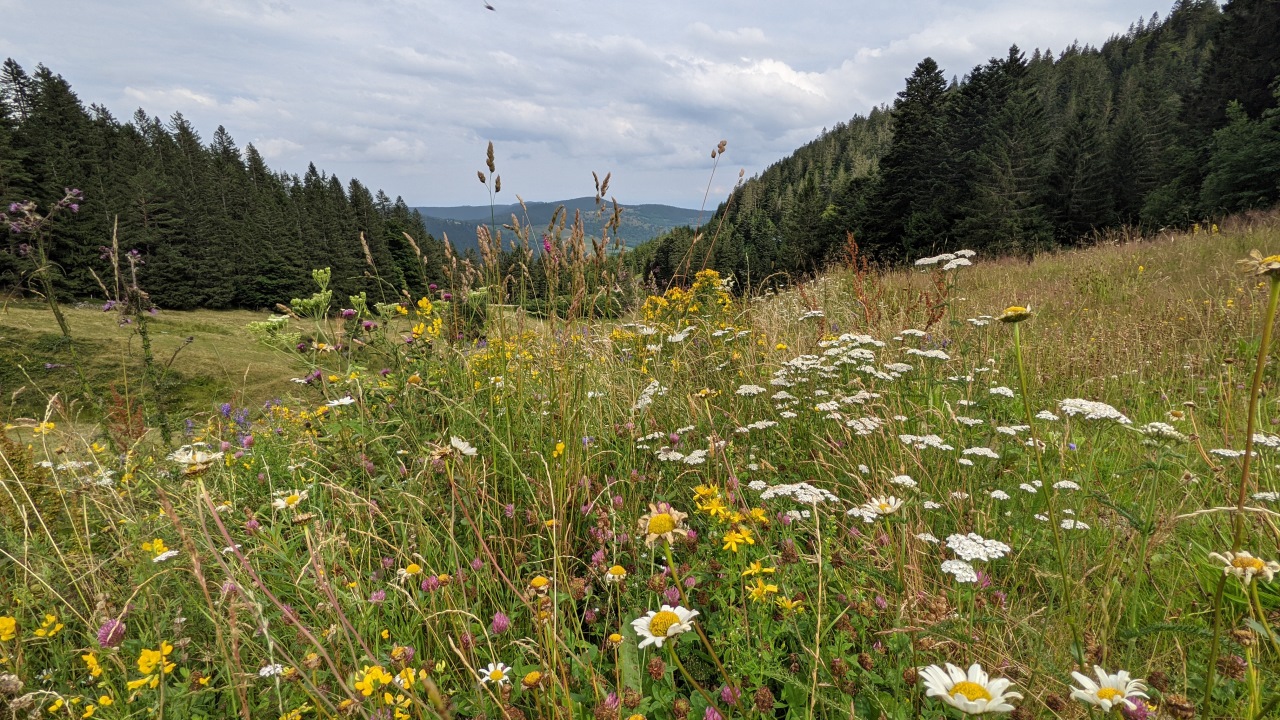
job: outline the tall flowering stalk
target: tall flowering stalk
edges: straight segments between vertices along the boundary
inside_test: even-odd
[[[53,205],[45,215],[39,214],[35,201],[15,202],[9,205],[7,219],[11,233],[30,236],[30,244],[25,243],[20,246],[20,254],[27,256],[34,266],[29,276],[31,283],[46,300],[63,336],[70,339],[69,325],[57,301],[52,279],[53,265],[48,258],[47,243],[47,230],[60,212],[77,213],[84,194],[78,189],[66,189],[63,198]]]
[[[1272,330],[1280,299],[1280,255],[1263,256],[1255,249],[1248,259],[1239,262],[1246,272],[1256,276],[1266,275],[1270,281],[1269,301],[1264,318],[1261,341],[1250,391],[1243,462],[1233,517],[1233,543],[1231,553],[1237,553],[1241,550],[1244,539],[1244,506],[1247,492],[1252,461],[1257,410],[1263,375],[1272,337]],[[1215,592],[1213,606],[1213,636],[1207,665],[1205,687],[1205,699],[1202,705],[1202,717],[1207,719],[1210,714],[1222,626],[1222,607],[1225,587],[1229,574],[1225,573],[1220,578]]]
[[[1075,659],[1081,670],[1088,669],[1084,660],[1084,649],[1067,570],[1066,557],[1058,515],[1054,503],[1053,483],[1048,482],[1044,471],[1041,447],[1034,430],[1034,421],[1026,380],[1020,334],[1021,323],[1031,317],[1032,313],[1029,307],[1011,306],[998,318],[1001,322],[1012,325],[1018,374],[1026,424],[1031,428],[1028,432],[1035,455],[1041,487],[1046,503],[1046,510],[1052,534],[1058,562],[1063,595],[1075,649]]]

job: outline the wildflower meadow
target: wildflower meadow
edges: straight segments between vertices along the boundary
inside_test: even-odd
[[[269,349],[283,391],[269,397],[238,391],[194,409],[164,402],[166,358],[141,345],[166,326],[130,278],[127,253],[115,249],[119,303],[107,312],[69,308],[57,320],[74,334],[98,317],[131,318],[113,329],[132,340],[111,395],[95,407],[87,374],[61,388],[37,384],[42,414],[8,416],[0,448],[0,715],[19,718],[432,718],[648,720],[1007,717],[1022,718],[1263,718],[1280,716],[1280,529],[1280,417],[1273,338],[1280,274],[1280,219],[1255,215],[1212,226],[1013,261],[954,251],[884,274],[861,262],[852,237],[844,267],[789,285],[742,287],[708,269],[666,289],[626,280],[581,241],[546,241],[566,311],[537,313],[501,300],[524,280],[490,267],[457,269],[452,284],[415,297],[336,297],[327,270],[315,271],[315,294],[214,338],[222,362]]]

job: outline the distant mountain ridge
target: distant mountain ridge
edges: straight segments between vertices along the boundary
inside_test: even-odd
[[[446,236],[458,252],[477,249],[476,226],[494,221],[499,226],[510,223],[513,214],[533,228],[534,240],[545,231],[557,208],[564,206],[568,214],[566,227],[572,223],[574,211],[581,212],[587,236],[599,236],[603,225],[612,211],[612,203],[606,204],[604,213],[598,214],[594,196],[587,196],[568,200],[549,202],[526,202],[524,208],[517,204],[491,206],[422,206],[411,208],[420,214],[428,231],[439,240]],[[692,209],[659,204],[629,205],[620,202],[622,223],[617,233],[629,249],[679,227],[694,225],[711,214]],[[504,233],[505,240],[510,233]]]

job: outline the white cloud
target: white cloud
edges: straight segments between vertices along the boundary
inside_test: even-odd
[[[290,157],[296,155],[303,146],[286,138],[266,138],[252,142],[266,160],[273,160],[283,157]]]
[[[895,4],[818,0],[799,6],[759,0],[720,4],[490,0],[498,10],[453,0],[120,0],[85,4],[59,18],[59,33],[23,34],[5,46],[29,71],[39,61],[66,77],[85,103],[99,102],[125,118],[138,106],[163,119],[180,110],[207,139],[220,123],[243,144],[251,139],[278,171],[302,172],[310,160],[327,171],[403,197],[412,204],[482,204],[488,198],[474,178],[488,140],[495,140],[505,191],[542,201],[590,193],[590,171],[611,172],[619,201],[700,205],[710,169],[709,152],[722,137],[730,143],[714,185],[721,196],[731,188],[741,166],[752,176],[822,130],[890,101],[919,60],[929,54],[951,75],[961,75],[1015,43],[1029,52],[1036,46],[1060,50],[1075,39],[1097,45],[1135,20],[1169,5],[1107,0],[979,0],[959,6],[907,0]],[[9,17],[34,17],[47,10],[44,0],[0,0]]]

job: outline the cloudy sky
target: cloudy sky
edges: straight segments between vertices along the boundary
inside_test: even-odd
[[[0,51],[29,69],[41,62],[67,79],[85,104],[100,103],[125,120],[137,107],[164,118],[181,111],[208,140],[222,123],[241,146],[252,142],[275,169],[301,173],[309,161],[344,180],[354,176],[413,205],[488,204],[487,194],[476,178],[488,140],[495,143],[504,200],[554,200],[593,194],[591,172],[612,172],[611,193],[623,204],[654,202],[699,208],[711,174],[710,152],[722,138],[729,144],[712,184],[710,206],[730,190],[740,168],[752,176],[832,125],[892,100],[919,59],[931,55],[949,75],[959,75],[1016,43],[1025,50],[1101,43],[1140,17],[1166,13],[1171,0],[1010,0],[865,2],[861,0],[490,0],[493,10],[476,0],[0,0]]]

